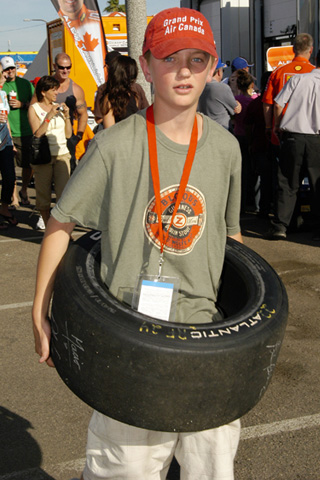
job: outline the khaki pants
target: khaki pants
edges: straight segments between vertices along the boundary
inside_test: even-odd
[[[32,165],[35,179],[36,197],[36,205],[39,210],[49,210],[51,205],[51,198],[52,182],[54,186],[57,202],[62,194],[64,188],[70,177],[70,153],[58,156],[52,156],[51,162],[47,164],[37,165]]]
[[[151,431],[130,426],[114,420],[94,411],[88,430],[87,461],[83,474],[84,480],[165,480],[174,455],[181,466],[181,480],[234,480],[233,463],[240,437],[240,419],[218,428],[192,433],[176,433]]]

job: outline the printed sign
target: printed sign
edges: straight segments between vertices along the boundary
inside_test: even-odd
[[[98,86],[105,82],[104,61],[106,53],[106,44],[101,17],[97,1],[93,0],[76,0],[72,2],[65,0],[51,0],[59,15],[63,21],[72,37],[82,57],[86,63],[95,81]]]
[[[288,46],[284,46],[272,47],[267,50],[267,68],[269,72],[279,67],[289,63],[293,60],[294,56],[293,47],[294,46],[290,45]]]

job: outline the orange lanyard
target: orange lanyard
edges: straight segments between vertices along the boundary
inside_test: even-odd
[[[169,235],[169,232],[181,201],[185,192],[190,174],[197,147],[198,130],[196,116],[195,118],[191,135],[190,143],[181,178],[178,193],[176,199],[174,210],[172,214],[170,224],[165,233],[163,233],[161,204],[160,193],[160,179],[157,155],[156,134],[154,119],[153,104],[146,111],[148,141],[150,165],[154,191],[156,212],[158,217],[159,238],[161,249],[160,247],[161,256],[159,264],[160,264],[160,272],[163,259],[163,251]]]

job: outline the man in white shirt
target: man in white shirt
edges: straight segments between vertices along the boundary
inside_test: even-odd
[[[311,198],[312,212],[314,219],[315,232],[314,239],[320,240],[320,117],[320,49],[316,58],[316,69],[308,73],[300,75],[294,75],[285,85],[275,99],[274,110],[275,122],[274,131],[281,139],[281,151],[278,172],[278,193],[276,215],[270,231],[266,236],[270,239],[286,239],[286,232],[293,214],[301,181],[301,173],[303,166],[307,169],[311,192]],[[280,117],[287,103],[288,106],[282,118]]]

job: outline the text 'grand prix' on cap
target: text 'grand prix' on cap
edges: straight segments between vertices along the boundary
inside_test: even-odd
[[[176,7],[162,11],[155,15],[148,25],[145,34],[144,42],[142,51],[143,55],[149,50],[155,58],[159,59],[164,58],[180,50],[189,48],[202,50],[217,58],[218,57],[213,34],[208,20],[199,12],[193,9]]]

